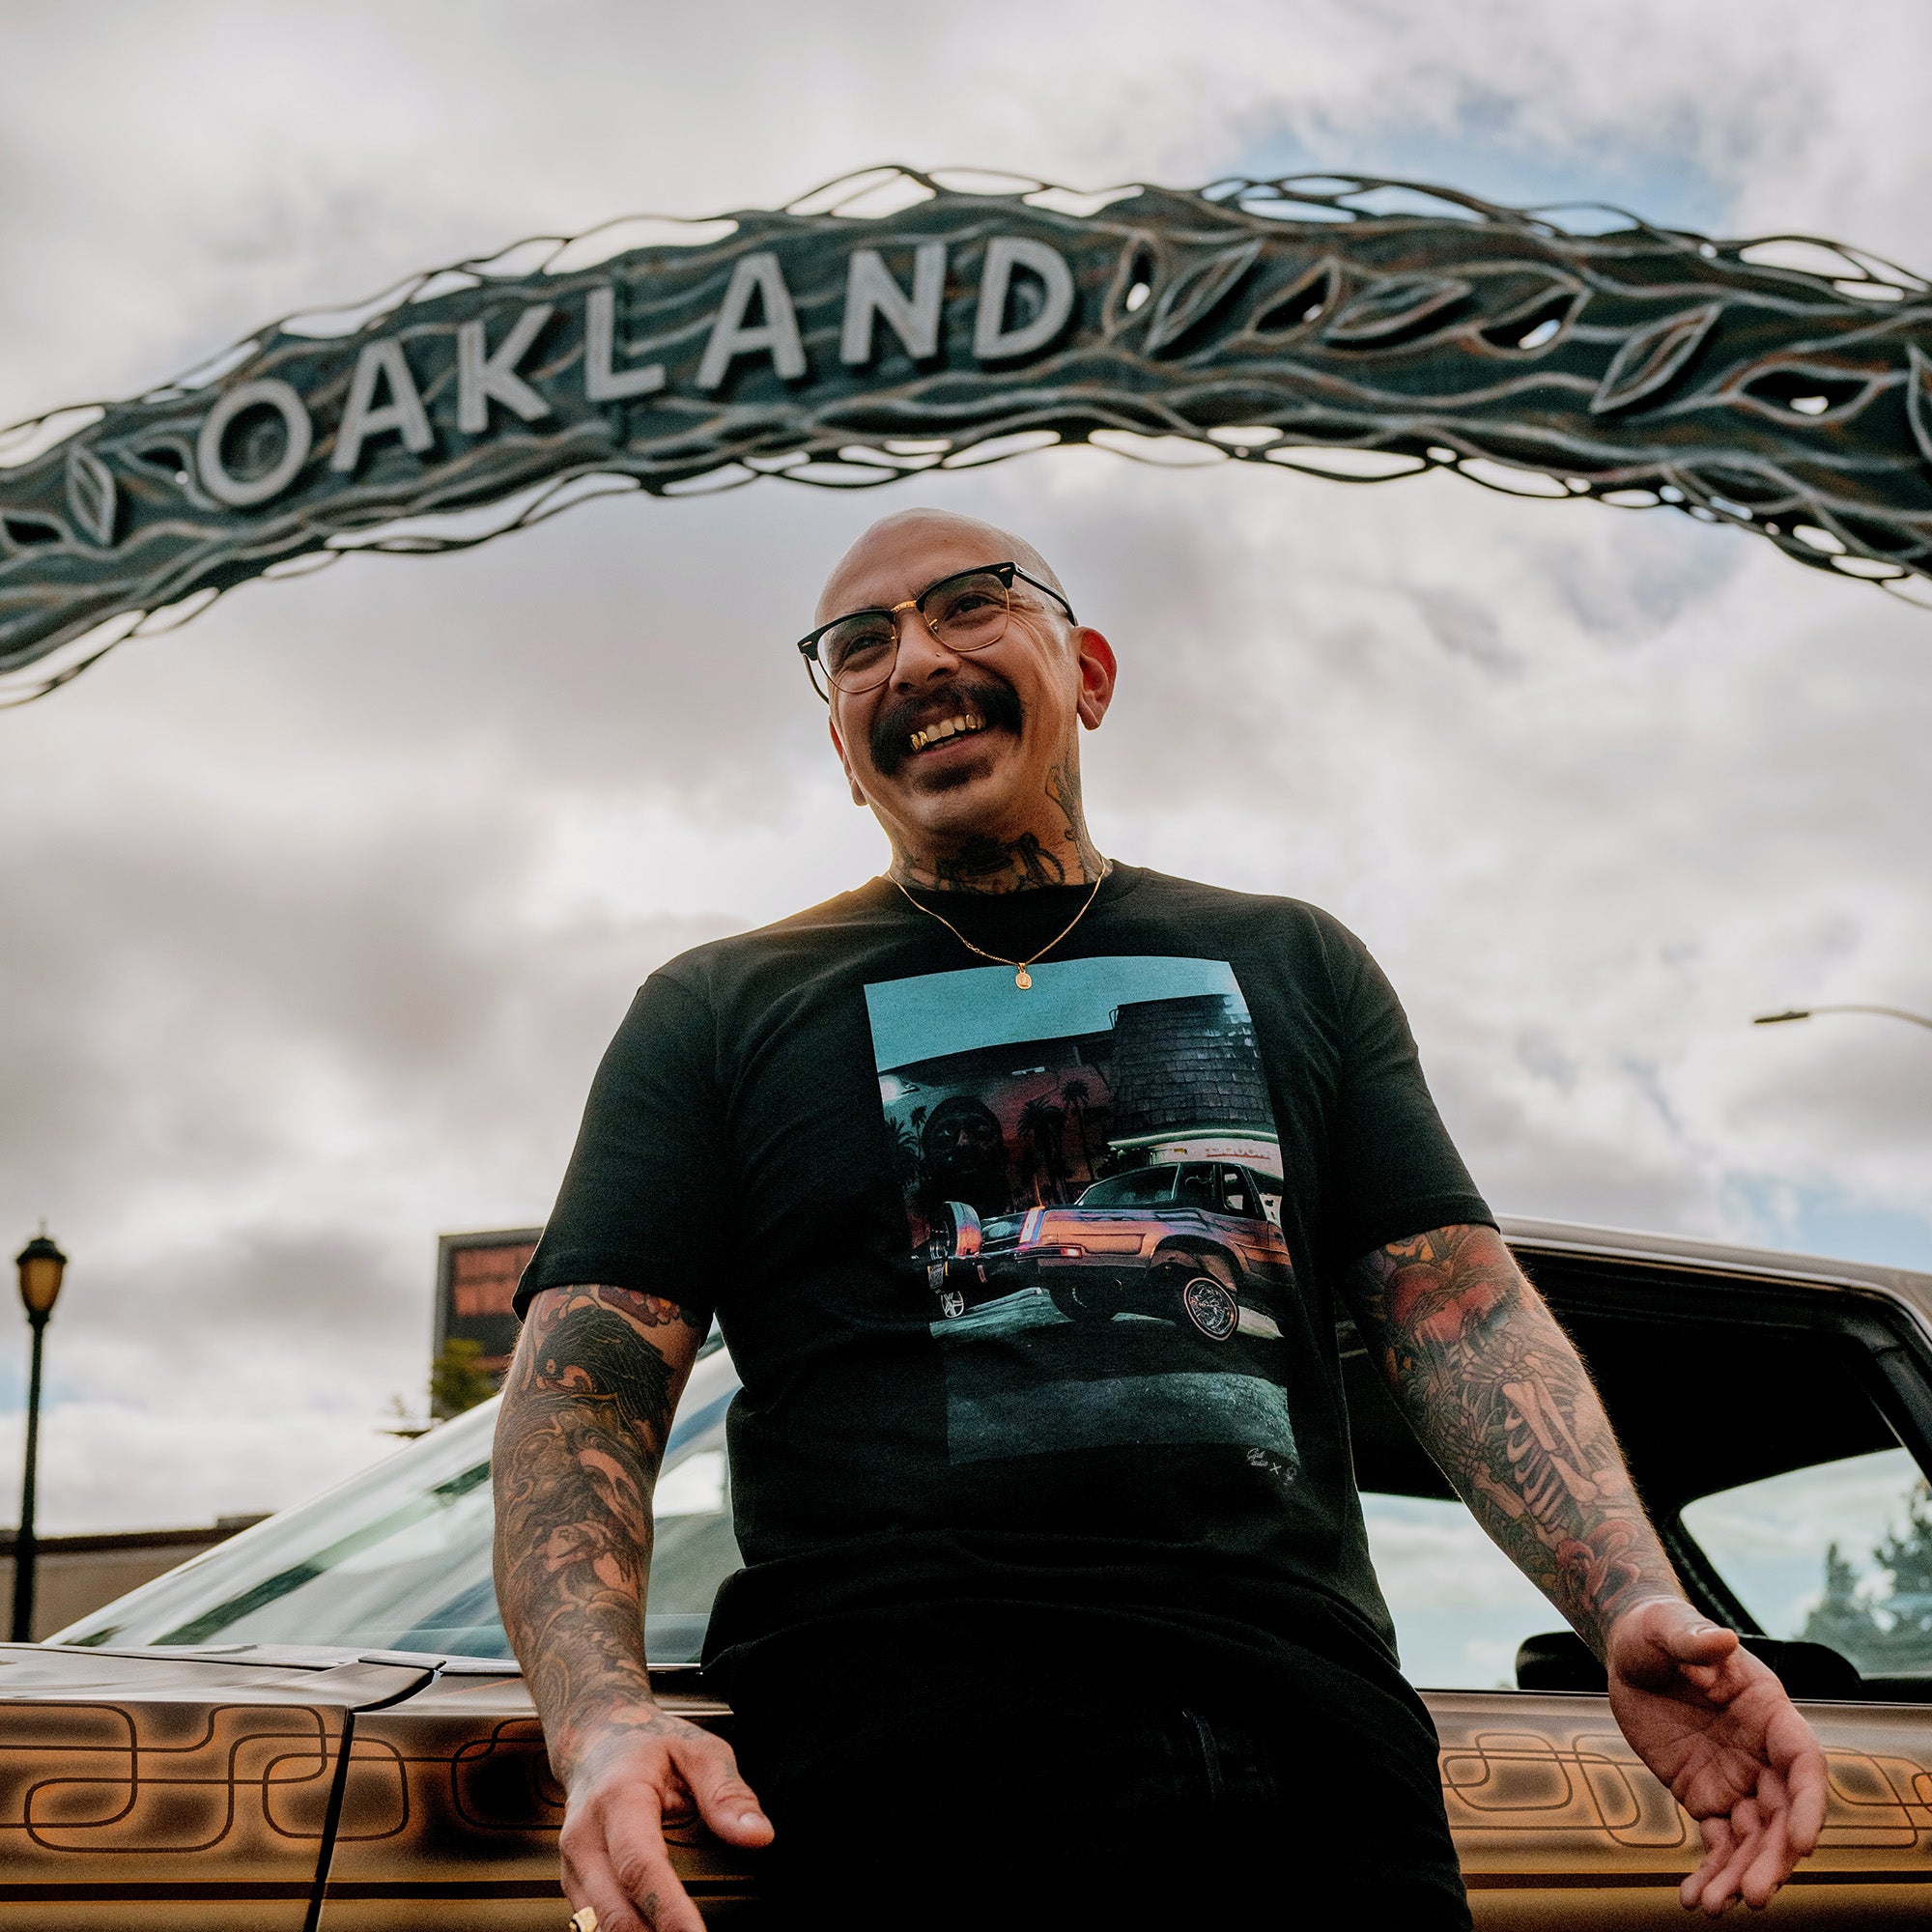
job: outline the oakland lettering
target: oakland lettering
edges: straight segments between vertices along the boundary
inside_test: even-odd
[[[530,302],[504,323],[471,318],[444,335],[429,329],[379,336],[362,344],[350,371],[327,468],[339,476],[354,477],[373,446],[391,437],[407,451],[421,456],[437,443],[431,402],[454,390],[453,433],[471,440],[498,433],[510,423],[536,424],[578,402],[590,411],[661,394],[672,384],[667,359],[646,359],[619,338],[618,289],[609,281],[584,290],[577,305],[582,343],[542,368],[542,338],[566,307],[558,301]],[[262,376],[219,394],[202,424],[195,444],[196,469],[209,496],[231,508],[256,508],[293,487],[321,438],[309,401],[286,381]],[[777,251],[762,248],[738,257],[716,311],[675,331],[678,351],[703,340],[690,385],[701,396],[717,396],[747,364],[762,360],[788,385],[810,380],[810,362],[795,298]],[[941,354],[948,243],[933,239],[911,245],[910,280],[899,280],[877,246],[856,247],[847,255],[837,363],[859,371],[890,352],[928,364]],[[986,244],[972,317],[970,355],[980,365],[1009,364],[1043,353],[1063,335],[1077,303],[1075,277],[1061,251],[1032,237],[995,236]],[[246,471],[234,462],[230,435],[245,417],[265,425],[269,414],[280,419],[278,454]],[[1022,285],[1031,289],[1031,306],[1015,298]]]

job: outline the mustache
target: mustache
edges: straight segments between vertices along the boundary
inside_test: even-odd
[[[992,678],[957,681],[948,689],[946,713],[937,713],[931,696],[908,697],[881,711],[873,721],[867,740],[873,767],[884,777],[894,777],[911,754],[908,740],[921,718],[951,714],[953,710],[969,708],[978,713],[989,729],[1006,728],[1018,735],[1023,722],[1023,707],[1012,687]]]

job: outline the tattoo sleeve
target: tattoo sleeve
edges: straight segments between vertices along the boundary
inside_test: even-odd
[[[1575,1349],[1492,1228],[1453,1225],[1394,1243],[1364,1258],[1354,1271],[1352,1298],[1368,1346],[1417,1435],[1492,1538],[1548,1597],[1600,1656],[1617,1614],[1646,1597],[1683,1593],[1632,1485],[1607,1417]]]
[[[494,1450],[496,1586],[505,1628],[544,1724],[553,1761],[563,1776],[593,1739],[615,1730],[648,1728],[656,1719],[645,1662],[643,1617],[652,1537],[652,1494],[675,1406],[704,1331],[701,1324],[668,1300],[611,1286],[582,1285],[543,1291],[530,1309],[506,1381]]]

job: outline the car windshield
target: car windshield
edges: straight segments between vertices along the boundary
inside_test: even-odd
[[[1157,1167],[1122,1173],[1095,1182],[1080,1194],[1077,1205],[1083,1207],[1128,1207],[1155,1205],[1170,1201],[1173,1195],[1177,1170],[1172,1167]]]
[[[243,1643],[344,1646],[497,1658],[510,1655],[492,1582],[490,1463],[497,1399],[430,1432],[403,1451],[309,1502],[284,1512],[60,1632],[52,1641],[86,1645],[151,1646]],[[649,1660],[659,1663],[696,1661],[718,1586],[742,1561],[733,1538],[724,1418],[739,1381],[727,1355],[719,1350],[697,1363],[685,1392],[659,1479],[646,1635]]]

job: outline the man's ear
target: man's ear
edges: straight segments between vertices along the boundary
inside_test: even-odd
[[[848,781],[852,802],[861,809],[868,808],[869,803],[860,785],[835,722],[828,715],[828,729],[835,750]]]
[[[1070,634],[1081,682],[1078,715],[1082,724],[1090,730],[1097,728],[1111,704],[1118,673],[1117,662],[1109,642],[1101,633],[1090,626],[1076,626]]]

